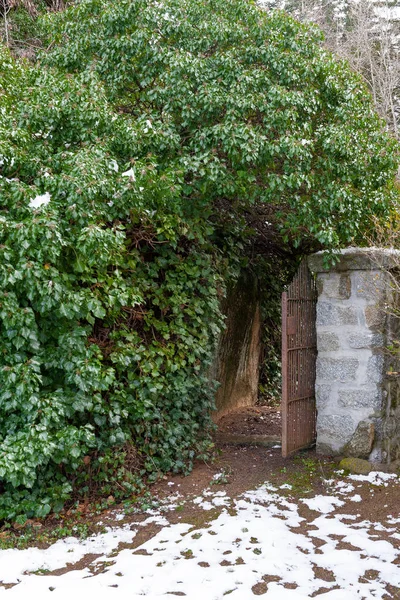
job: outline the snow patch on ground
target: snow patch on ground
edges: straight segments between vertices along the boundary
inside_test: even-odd
[[[330,513],[335,510],[336,507],[344,506],[344,501],[336,497],[332,496],[326,496],[318,495],[311,499],[302,499],[301,501],[305,504],[312,510],[320,512],[325,514]]]
[[[273,486],[266,484],[257,489],[248,491],[236,500],[231,498],[224,492],[207,489],[192,502],[201,510],[219,507],[220,513],[204,526],[194,526],[190,523],[171,523],[156,509],[146,521],[116,528],[82,542],[72,537],[58,542],[47,549],[11,550],[0,551],[0,581],[18,584],[9,589],[0,588],[0,597],[13,598],[39,597],[70,598],[75,592],[79,598],[89,593],[99,599],[106,598],[155,600],[179,593],[193,600],[221,600],[227,593],[233,600],[253,597],[252,587],[267,580],[268,588],[263,595],[267,600],[304,600],[323,588],[325,600],[360,600],[364,598],[384,599],[387,584],[400,587],[400,566],[393,563],[400,555],[395,545],[399,536],[395,527],[390,530],[378,523],[360,521],[359,516],[334,513],[349,499],[356,502],[355,497],[345,498],[344,488],[349,495],[355,490],[351,483],[346,487],[338,484],[336,494],[303,499],[298,503],[287,499]],[[138,530],[154,522],[163,528],[138,547],[125,547],[134,540]],[[302,503],[318,513],[316,518],[308,521],[298,513]],[[69,563],[77,567],[64,574],[42,574],[46,570],[51,571],[65,567]],[[392,531],[393,544],[386,539],[380,539],[379,531]],[[90,559],[82,567],[79,562],[86,554],[99,554]],[[371,581],[365,574],[374,569],[379,575]],[[393,526],[400,521],[395,515],[389,515]],[[379,473],[379,480],[387,483],[391,479]],[[369,481],[374,484],[378,476],[373,476]],[[164,505],[171,505],[171,497]]]
[[[348,475],[349,479],[354,480],[352,481],[366,482],[376,486],[387,486],[389,481],[397,479],[397,475],[396,474],[380,472],[376,471],[372,471],[367,475]]]

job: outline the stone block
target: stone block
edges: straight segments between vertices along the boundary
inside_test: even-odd
[[[374,464],[372,466],[374,471],[380,471],[388,473],[393,473],[398,475],[396,476],[399,476],[400,470],[400,460],[399,459],[395,460],[394,460],[388,464],[389,463],[380,463],[374,460]],[[372,462],[371,458],[370,456],[370,461]]]
[[[353,275],[353,289],[355,292],[356,297],[363,298],[370,302],[376,302],[385,297],[385,287],[387,283],[387,278],[385,273],[377,270],[372,270],[370,271],[356,271]]]
[[[383,434],[385,438],[392,439],[395,437],[397,432],[398,432],[399,426],[397,419],[393,416],[389,416],[385,421],[383,427]]]
[[[400,407],[400,383],[398,375],[397,376],[398,371],[393,375],[391,375],[386,372],[385,382],[385,386],[386,396],[388,399],[388,404],[392,410],[399,411]]]
[[[366,460],[361,459],[357,458],[345,458],[339,462],[339,467],[354,474],[364,475],[368,475],[372,470],[372,465]]]
[[[363,332],[362,331],[358,332],[349,334],[347,338],[347,342],[349,347],[354,349],[373,348],[382,347],[384,344],[384,337],[382,334],[369,332]]]
[[[367,365],[367,378],[368,382],[379,383],[383,382],[385,361],[383,355],[379,354],[373,354],[369,359]]]
[[[328,415],[318,415],[317,419],[318,433],[321,435],[327,436],[331,438],[334,437],[342,440],[342,445],[346,444],[354,433],[355,427],[352,419],[349,415],[333,414]]]
[[[372,416],[369,420],[374,423],[375,431],[375,442],[379,441],[381,442],[384,438],[384,413],[383,406],[381,412],[377,411],[377,413],[373,418]],[[376,442],[375,444],[375,448],[377,446]]]
[[[335,448],[333,448],[332,444],[329,442],[326,443],[318,440],[318,436],[317,438],[316,447],[316,453],[320,455],[338,455],[341,453]]]
[[[357,359],[349,357],[337,358],[324,358],[318,357],[317,362],[317,379],[318,383],[322,383],[324,381],[332,381],[347,382],[354,381],[359,363]]]
[[[364,459],[368,458],[372,450],[375,436],[375,432],[374,423],[367,421],[360,421],[358,424],[356,429],[350,440],[344,449],[343,453],[347,456]]]
[[[381,391],[377,389],[362,389],[353,389],[339,390],[338,395],[338,405],[346,408],[357,409],[370,409],[372,413],[380,410],[382,406],[382,402]]]
[[[352,306],[346,307],[338,306],[330,302],[319,301],[317,305],[317,326],[336,326],[338,327],[350,325],[358,325],[358,312],[356,307]]]
[[[326,352],[339,350],[340,346],[339,339],[337,334],[333,332],[318,332],[317,337],[317,344],[318,352]]]
[[[370,306],[367,306],[364,310],[365,320],[367,327],[374,331],[383,331],[385,327],[387,314],[383,309],[378,303]]]
[[[351,295],[351,280],[349,275],[345,274],[332,273],[320,274],[317,279],[318,294],[323,295],[327,298],[338,299],[348,299]]]
[[[356,426],[350,416],[346,415],[340,415],[336,414],[324,415],[319,414],[317,418],[317,451],[329,454],[337,454],[341,452],[343,447],[348,443],[352,436]]]
[[[316,397],[316,402],[317,410],[320,410],[324,408],[329,404],[332,399],[332,385],[316,385],[315,391]]]
[[[346,271],[361,270],[392,269],[398,267],[400,260],[400,251],[396,250],[373,248],[358,248],[352,247],[340,251],[337,256],[339,259],[333,267],[335,271],[340,272]],[[308,265],[311,271],[315,273],[329,272],[332,268],[327,259],[327,251],[322,251],[308,257]]]

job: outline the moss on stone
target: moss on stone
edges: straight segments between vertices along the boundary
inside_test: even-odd
[[[361,459],[352,457],[348,457],[350,458],[345,458],[340,461],[339,467],[351,473],[363,475],[366,475],[370,473],[372,469],[372,465],[366,460]]]

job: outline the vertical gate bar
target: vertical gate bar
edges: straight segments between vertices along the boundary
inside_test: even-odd
[[[287,328],[288,306],[288,293],[283,291],[282,296],[282,404],[281,408],[282,428],[282,456],[287,458],[288,452],[288,376],[288,341]]]

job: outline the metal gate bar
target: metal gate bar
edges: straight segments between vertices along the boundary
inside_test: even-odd
[[[315,282],[308,269],[307,265],[304,260],[286,293],[282,295],[282,446],[282,455],[285,457],[314,443],[316,435],[315,376],[316,356],[317,352],[316,343],[316,308],[317,294]]]

